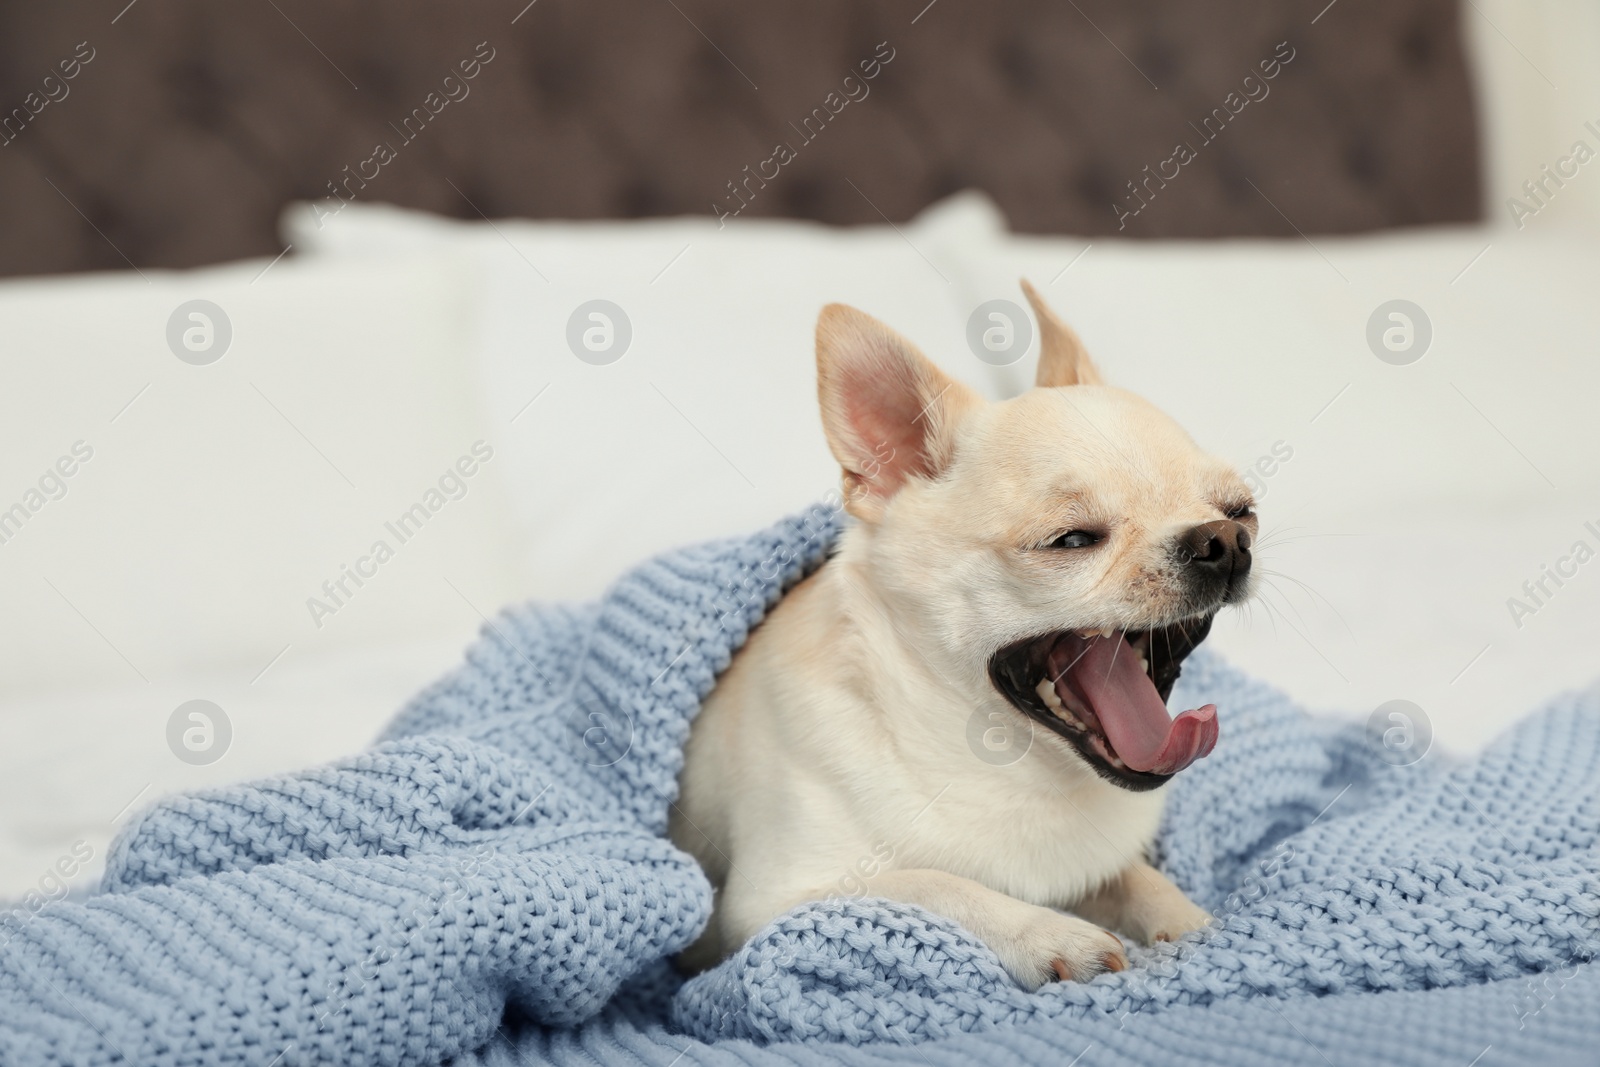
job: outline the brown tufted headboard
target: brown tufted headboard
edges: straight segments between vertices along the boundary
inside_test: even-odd
[[[810,218],[842,224],[903,220],[942,195],[972,185],[990,192],[1019,231],[1168,237],[1347,232],[1475,219],[1480,210],[1476,121],[1454,0],[1066,0],[767,0],[508,0],[471,4],[391,0],[68,0],[0,8],[0,274],[184,266],[279,252],[274,220],[285,201],[329,195],[332,182],[358,196],[459,216],[618,217],[723,211]]]

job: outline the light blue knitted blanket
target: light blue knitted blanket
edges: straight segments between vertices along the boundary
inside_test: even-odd
[[[1325,725],[1201,651],[1192,657],[1174,700],[1185,706],[1215,701],[1225,722],[1221,746],[1174,783],[1163,832],[1161,866],[1220,922],[1177,945],[1135,952],[1131,971],[1025,994],[1010,984],[992,954],[951,923],[913,907],[859,899],[809,905],[781,918],[720,968],[683,984],[664,959],[693,940],[709,915],[711,891],[695,864],[662,839],[690,720],[721,669],[782,591],[819,563],[838,532],[835,512],[821,506],[756,535],[670,553],[630,571],[596,605],[519,607],[491,622],[460,668],[413,700],[371,752],[316,771],[157,802],[114,845],[99,895],[0,916],[0,1064],[414,1064],[967,1063],[1467,1064],[1600,1062],[1600,900],[1600,690],[1561,699],[1515,728],[1472,764],[1390,767],[1360,729]]]

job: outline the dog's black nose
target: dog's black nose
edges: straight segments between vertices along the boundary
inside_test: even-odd
[[[1252,561],[1250,551],[1252,540],[1249,531],[1241,524],[1232,520],[1224,519],[1205,523],[1192,528],[1179,537],[1178,554],[1192,580],[1213,594],[1221,587],[1230,600],[1242,592]]]

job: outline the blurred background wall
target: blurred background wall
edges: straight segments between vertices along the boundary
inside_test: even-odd
[[[1510,198],[1526,199],[1523,183],[1541,177],[1540,168],[1569,153],[1576,139],[1594,139],[1584,124],[1600,125],[1600,64],[1595,53],[1600,44],[1600,5],[1580,0],[1473,0],[1463,4],[1465,39],[1478,90],[1483,136],[1484,195],[1489,222],[1501,226],[1511,222]],[[1592,232],[1600,223],[1600,182],[1572,182],[1538,211],[1541,227],[1580,227]]]
[[[828,0],[747,5],[725,0],[547,0],[465,4],[289,0],[221,5],[195,0],[67,0],[0,10],[0,105],[9,117],[0,154],[0,274],[190,266],[280,251],[277,212],[289,200],[326,197],[359,170],[376,178],[344,186],[361,197],[460,217],[611,218],[710,213],[739,205],[729,182],[752,194],[744,217],[783,216],[846,224],[903,221],[936,199],[969,186],[989,192],[1018,232],[1151,237],[1342,233],[1472,220],[1481,214],[1479,107],[1461,42],[1481,16],[1451,0],[1229,0],[1201,5],[1177,0]],[[745,182],[783,140],[798,154],[770,190]],[[1181,139],[1197,149],[1177,180],[1150,182]],[[432,95],[446,102],[410,141],[405,121]],[[393,165],[363,167],[379,142],[396,145]],[[457,68],[483,45],[488,61],[469,82]],[[1541,132],[1496,113],[1524,148]],[[82,50],[89,58],[70,81],[57,68]],[[1505,4],[1507,21],[1524,35],[1535,21]],[[876,56],[892,56],[869,81],[858,68]],[[834,106],[854,107],[846,122],[822,124]],[[1260,66],[1291,56],[1269,80]]]

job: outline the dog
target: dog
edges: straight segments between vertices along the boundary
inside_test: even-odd
[[[788,909],[832,896],[863,895],[914,904],[957,923],[987,945],[1022,988],[1127,968],[1124,944],[1108,927],[1146,945],[1200,929],[1210,917],[1148,862],[1170,776],[1211,751],[1219,735],[1214,704],[1169,717],[1165,704],[1185,657],[1205,636],[1218,609],[1247,598],[1257,517],[1251,493],[1232,466],[1203,452],[1177,424],[1141,397],[1105,385],[1079,339],[1023,280],[1039,326],[1041,356],[1034,389],[992,404],[942,372],[892,329],[848,305],[827,305],[816,326],[818,393],[825,437],[842,470],[844,507],[853,518],[829,558],[774,607],[720,677],[693,724],[668,829],[673,842],[697,859],[717,891],[706,931],[678,960],[690,973],[715,964]],[[1021,756],[995,759],[980,741],[1010,733]]]

